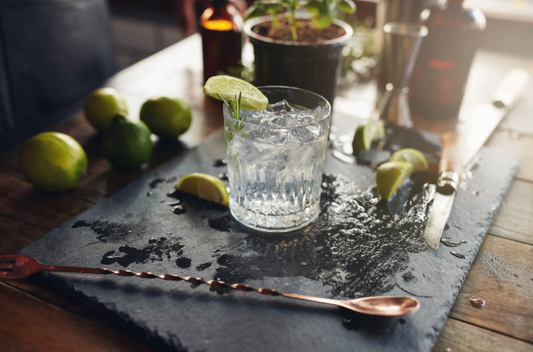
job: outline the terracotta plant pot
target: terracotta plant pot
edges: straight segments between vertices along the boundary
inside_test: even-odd
[[[255,33],[252,29],[258,24],[271,21],[270,15],[247,20],[244,30],[253,45],[255,60],[255,84],[259,86],[266,85],[282,85],[303,88],[322,95],[333,105],[342,57],[342,49],[354,33],[352,27],[343,21],[334,20],[333,24],[344,29],[345,34],[338,38],[315,44],[301,43],[275,40]]]

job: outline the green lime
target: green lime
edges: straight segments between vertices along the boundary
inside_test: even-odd
[[[22,173],[36,188],[47,191],[54,192],[61,192],[75,187],[82,179],[86,171],[88,162],[85,152],[78,142],[71,137],[65,134],[57,132],[44,132],[33,137],[23,146],[20,154],[19,163],[20,169]]]
[[[158,97],[147,100],[142,106],[140,112],[140,119],[150,128],[151,132],[162,138],[176,138],[187,131],[191,124],[191,110],[189,106],[185,101],[178,99],[166,97]]]
[[[229,195],[225,185],[221,180],[211,175],[202,173],[191,173],[180,179],[176,186],[177,190],[212,202],[219,203],[225,206],[229,206]]]
[[[356,130],[352,144],[353,149],[354,151],[365,150],[369,150],[374,140],[385,137],[385,131],[383,121],[370,119],[368,122],[363,125],[359,125]]]
[[[241,108],[249,110],[266,110],[268,103],[268,98],[257,88],[244,80],[229,76],[221,75],[209,78],[205,84],[203,89],[205,94],[216,99],[221,100],[218,94],[228,101],[233,100],[241,93],[242,97]]]
[[[121,115],[117,115],[113,119],[111,123],[104,133],[103,136],[102,148],[105,156],[114,167],[120,170],[132,170],[137,168],[148,161],[151,157],[153,148],[151,138],[151,133],[148,127],[141,121],[137,123],[131,121]]]
[[[98,131],[102,132],[108,127],[114,117],[118,114],[127,115],[128,109],[125,101],[118,91],[112,88],[103,88],[93,91],[85,101],[84,112],[87,119]]]
[[[384,200],[389,201],[397,191],[409,177],[411,175],[413,168],[411,164],[403,161],[389,161],[379,166],[376,175],[376,184],[379,195]]]
[[[396,151],[390,158],[389,161],[404,161],[410,163],[413,167],[413,172],[423,172],[428,170],[428,163],[424,155],[419,151],[415,149],[411,148],[407,148]]]

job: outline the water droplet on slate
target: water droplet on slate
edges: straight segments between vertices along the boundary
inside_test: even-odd
[[[191,259],[183,257],[176,259],[176,265],[181,268],[189,268],[191,265]]]
[[[455,247],[459,246],[464,242],[460,241],[454,241],[449,238],[449,237],[445,237],[441,239],[441,243],[448,247]]]
[[[465,255],[454,251],[450,251],[450,255],[451,254],[456,257],[462,259],[466,259],[466,256]]]
[[[222,167],[227,165],[227,159],[217,159],[216,161],[215,159],[213,166],[218,167]]]
[[[228,173],[219,173],[218,176],[218,178],[224,181],[228,181],[229,178]]]

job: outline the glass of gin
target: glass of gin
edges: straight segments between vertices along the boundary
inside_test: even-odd
[[[241,110],[239,120],[233,117],[228,108],[224,105],[224,120],[228,159],[228,171],[230,194],[230,210],[235,219],[247,227],[263,232],[288,232],[304,228],[316,219],[320,211],[319,203],[321,190],[322,172],[327,146],[327,141],[330,124],[331,106],[326,99],[312,92],[292,87],[268,86],[259,88],[271,103],[265,111],[253,111]]]

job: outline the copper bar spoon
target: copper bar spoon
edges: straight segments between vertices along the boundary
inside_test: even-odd
[[[227,288],[240,291],[252,291],[269,296],[277,296],[337,306],[360,313],[368,315],[393,317],[405,315],[417,311],[420,305],[417,299],[405,296],[386,296],[368,297],[349,300],[340,300],[323,298],[291,293],[282,293],[273,289],[263,288],[255,288],[245,284],[231,284],[218,280],[205,280],[197,277],[173,275],[169,274],[159,275],[149,272],[134,272],[130,270],[113,270],[105,268],[97,268],[44,265],[32,257],[24,255],[0,255],[0,279],[22,279],[41,271],[70,272],[96,274],[112,274],[120,276],[135,276],[146,279],[156,278],[161,280],[184,281],[195,284],[203,284],[218,288]]]

